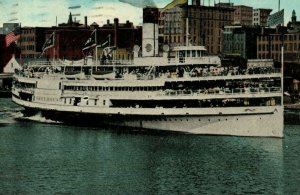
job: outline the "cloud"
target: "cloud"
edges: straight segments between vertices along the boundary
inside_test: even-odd
[[[120,2],[129,4],[133,6],[141,8],[149,6],[150,7],[156,7],[156,4],[152,1],[154,0],[119,0]]]

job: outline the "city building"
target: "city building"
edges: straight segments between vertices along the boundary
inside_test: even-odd
[[[46,40],[45,36],[45,32],[51,28],[35,27],[22,27],[21,30],[21,34],[20,38],[19,45],[21,49],[21,63],[22,63],[34,60],[39,58],[42,52],[42,48],[44,43]]]
[[[237,56],[242,57],[248,59],[256,59],[257,57],[256,48],[257,50],[257,45],[256,41],[252,41],[257,39],[257,37],[261,30],[261,28],[257,26],[225,26],[223,32],[223,54],[226,56]]]
[[[234,6],[234,23],[232,24],[237,25],[252,25],[253,21],[253,8],[248,6],[240,5],[236,6]]]
[[[94,22],[89,26],[87,24],[87,19],[85,16],[85,23],[86,24],[82,25],[72,20],[72,14],[69,15],[68,23],[59,24],[58,27],[54,27],[46,32],[47,39],[51,36],[54,31],[55,35],[55,42],[54,47],[47,49],[43,55],[45,57],[48,59],[57,59],[78,60],[84,58],[85,55],[92,55],[95,57],[96,53],[98,54],[98,58],[99,60],[102,54],[103,48],[97,46],[97,53],[94,48],[83,51],[84,46],[88,39],[92,36],[96,36],[97,45],[100,45],[107,41],[108,44],[104,46],[115,46],[116,48],[114,55],[115,59],[133,59],[133,48],[135,44],[141,45],[141,29],[134,27],[132,22],[126,21],[126,23],[119,23],[119,19],[115,18],[112,24],[108,19],[106,24],[101,27]],[[97,33],[93,34],[94,29]]]
[[[234,8],[229,6],[221,6],[221,4],[216,4],[217,6],[203,6],[199,0],[197,1],[192,1],[192,5],[184,5],[165,10],[163,9],[160,10],[159,19],[159,35],[160,45],[167,44],[172,47],[179,45],[186,45],[186,34],[188,34],[188,40],[188,44],[195,45],[202,45],[206,46],[207,52],[210,54],[220,54],[222,49],[222,28],[228,25],[232,25],[234,20]],[[186,17],[188,16],[189,25],[188,26],[188,33],[186,31]]]
[[[275,59],[277,61],[281,61],[281,47],[283,43],[284,49],[284,62],[287,63],[295,63],[300,64],[300,32],[292,33],[287,32],[287,28],[285,27],[278,27],[272,32],[265,32],[257,37],[257,54],[258,58],[262,59],[269,58]],[[283,36],[283,41],[282,39]]]
[[[267,20],[270,15],[270,14],[272,11],[272,9],[264,9],[260,8],[258,9],[254,9],[253,12],[253,25],[260,26],[267,26]]]
[[[293,10],[292,14],[291,21],[287,24],[288,30],[290,33],[296,32],[300,32],[300,21],[297,21],[297,18],[295,10]]]

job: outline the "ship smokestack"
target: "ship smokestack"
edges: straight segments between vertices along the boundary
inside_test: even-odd
[[[157,56],[158,54],[158,17],[159,11],[158,13],[158,8],[153,8],[147,7],[143,9],[143,35],[142,48],[142,52],[144,57]]]

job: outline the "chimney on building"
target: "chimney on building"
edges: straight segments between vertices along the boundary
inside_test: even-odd
[[[118,18],[114,18],[114,42],[116,47],[118,47],[118,35],[119,23],[119,19]]]
[[[108,26],[110,24],[110,20],[108,18],[107,23]]]
[[[87,16],[85,16],[84,19],[85,19],[85,23],[83,24],[85,24],[85,28],[89,27],[88,26],[87,21]]]

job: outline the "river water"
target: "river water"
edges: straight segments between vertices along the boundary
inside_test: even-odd
[[[213,136],[191,135],[143,131],[137,130],[133,131],[121,129],[67,126],[62,124],[52,123],[41,118],[37,120],[48,123],[15,120],[19,115],[19,108],[8,99],[0,99],[0,194],[300,194],[300,125],[285,125],[284,139],[272,138],[258,138],[223,136]]]

